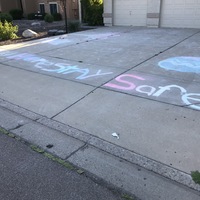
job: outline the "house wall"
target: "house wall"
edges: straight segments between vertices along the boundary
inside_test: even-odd
[[[103,15],[104,23],[105,26],[112,26],[113,24],[113,0],[104,0],[104,11]]]
[[[24,15],[26,17],[28,14],[37,12],[37,6],[35,0],[22,0],[22,3]]]
[[[68,19],[79,19],[79,7],[78,0],[67,0],[67,15]],[[56,3],[57,4],[58,12],[59,13],[63,16],[64,19],[64,12],[63,7],[60,1],[61,0],[37,0],[37,9],[39,12],[39,5],[40,3],[44,3],[45,7],[45,11],[46,13],[50,13],[50,5],[48,4],[52,3]]]
[[[19,0],[14,1],[12,0],[0,0],[0,11],[3,12],[8,12],[13,9],[21,9],[20,2]]]

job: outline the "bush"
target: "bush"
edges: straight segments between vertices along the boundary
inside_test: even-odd
[[[12,23],[5,21],[3,22],[5,23],[0,22],[0,40],[16,39],[17,37],[16,33],[18,32],[18,26],[13,26]]]
[[[0,13],[0,22],[4,23],[5,21],[9,22],[12,22],[13,18],[12,17],[9,13]]]
[[[54,21],[61,21],[62,19],[62,15],[59,13],[54,13],[53,15]]]
[[[69,33],[70,32],[76,32],[80,30],[80,22],[78,21],[70,21],[68,24]]]
[[[89,24],[90,25],[103,25],[103,16],[102,18],[103,10],[103,1],[101,0],[81,0],[82,5],[83,9],[82,8],[83,16],[83,21]]]
[[[30,13],[27,15],[27,19],[30,20],[34,20],[35,18],[35,13]]]
[[[14,20],[18,20],[23,18],[23,11],[19,9],[14,9],[9,12],[12,17]]]
[[[44,18],[45,22],[52,23],[54,21],[54,17],[50,14],[46,14]]]
[[[89,15],[90,13],[88,20],[88,24],[91,25],[103,25],[103,15],[102,17],[103,11],[103,4],[94,4],[90,7],[89,11]]]

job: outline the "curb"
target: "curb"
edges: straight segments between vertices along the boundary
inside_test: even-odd
[[[181,184],[199,192],[200,192],[200,185],[196,184],[192,179],[191,175],[179,170],[161,163],[128,150],[116,145],[115,145],[97,137],[82,131],[48,118],[37,114],[15,105],[1,99],[0,100],[0,108],[12,115],[14,114],[17,119],[16,121],[12,123],[12,127],[9,127],[8,123],[3,123],[2,127],[12,133],[28,141],[35,143],[44,149],[44,148],[48,151],[63,159],[69,160],[72,164],[79,165],[72,157],[79,151],[83,151],[88,148],[99,152],[103,152],[107,156],[115,157],[123,162],[127,162],[133,165],[144,168],[144,169]],[[63,152],[59,149],[64,147],[59,145],[58,149],[48,149],[46,144],[45,147],[42,142],[48,140],[45,134],[43,139],[39,138],[38,141],[33,140],[30,135],[23,135],[23,131],[24,127],[26,132],[31,126],[34,131],[38,129],[34,126],[42,126],[51,130],[52,134],[59,132],[62,136],[61,137],[67,137],[69,141],[67,145],[69,149],[66,149],[67,153]],[[50,145],[51,140],[47,141]],[[59,140],[62,141],[62,138]]]

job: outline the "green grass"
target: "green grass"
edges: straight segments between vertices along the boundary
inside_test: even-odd
[[[135,200],[133,198],[126,194],[125,193],[122,197],[123,199],[128,200]]]
[[[66,161],[51,154],[47,152],[46,152],[42,149],[34,145],[32,145],[30,146],[32,150],[43,155],[49,159],[60,164],[61,165],[71,170],[75,170],[75,169],[71,164]]]
[[[8,135],[9,134],[8,131],[7,131],[4,129],[0,127],[0,132],[3,134]]]

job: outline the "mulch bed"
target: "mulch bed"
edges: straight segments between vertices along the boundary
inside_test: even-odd
[[[0,46],[9,44],[13,44],[28,41],[42,38],[49,37],[48,32],[49,30],[56,29],[61,30],[65,30],[65,25],[64,21],[60,21],[51,23],[48,23],[44,21],[34,20],[14,20],[13,23],[13,25],[18,25],[18,28],[19,30],[17,34],[19,38],[17,39],[12,40],[0,41]],[[22,35],[23,31],[27,29],[30,29],[36,32],[37,34],[37,36],[33,38],[24,38]],[[36,25],[32,25],[35,21]]]

